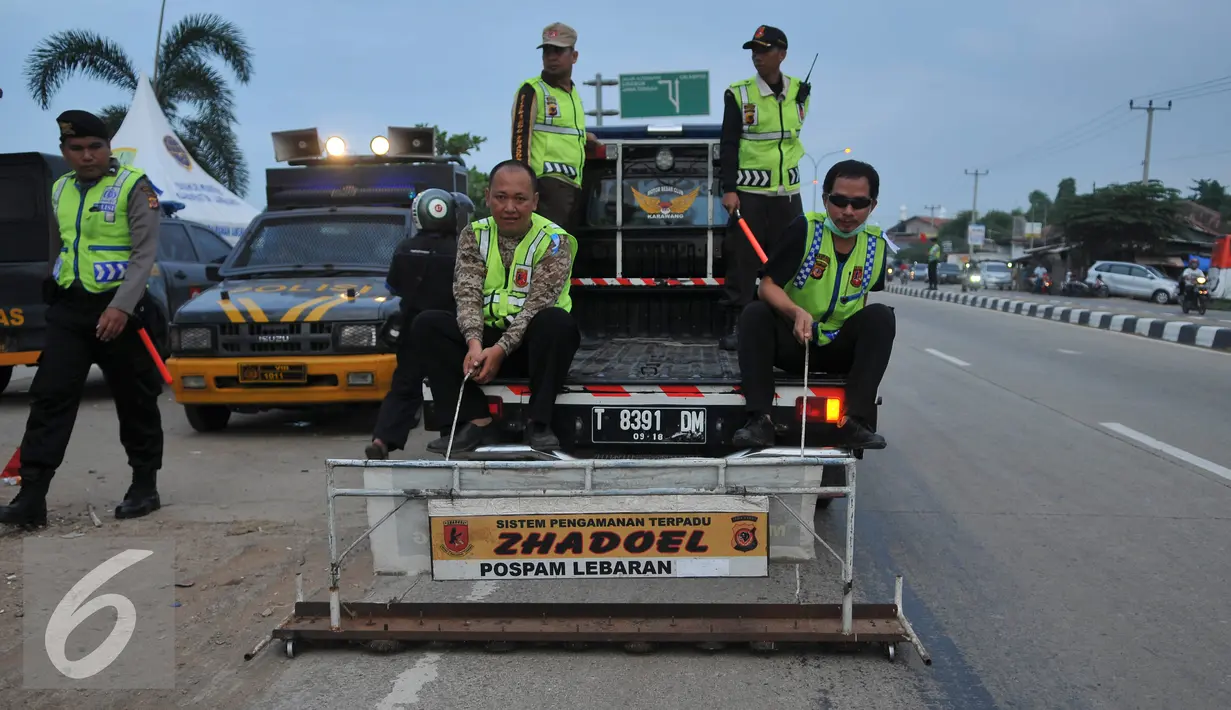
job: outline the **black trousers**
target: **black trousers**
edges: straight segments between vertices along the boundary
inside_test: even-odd
[[[373,433],[373,438],[381,440],[391,451],[404,449],[411,430],[418,424],[423,403],[423,388],[424,372],[414,340],[407,331],[419,311],[403,312],[402,333],[398,341],[396,356],[397,365],[393,375],[390,390],[382,402]]]
[[[928,282],[930,288],[938,288],[938,261],[928,261]]]
[[[86,297],[62,291],[46,312],[47,329],[42,357],[30,388],[31,408],[21,446],[21,467],[46,471],[49,477],[62,463],[74,426],[83,391],[91,366],[96,363],[102,371],[113,398],[119,423],[119,437],[134,473],[153,473],[162,467],[164,441],[159,402],[163,384],[159,372],[139,336],[140,319],[132,316],[121,335],[109,342],[98,340],[95,331],[102,309],[96,297]],[[152,308],[147,298],[139,308]]]
[[[876,395],[888,365],[896,332],[896,321],[893,309],[885,304],[873,303],[864,307],[846,321],[833,341],[820,347],[810,344],[809,366],[810,372],[846,376],[846,414],[870,424],[875,408]],[[803,371],[804,348],[794,339],[793,326],[784,319],[765,301],[753,301],[741,313],[739,327],[741,334],[738,353],[747,411],[751,414],[769,414],[774,393],[774,367],[799,376]]]
[[[577,212],[580,200],[580,188],[573,184],[554,177],[540,177],[539,182],[539,199],[538,206],[535,211],[540,215],[550,220],[571,234],[575,232]]]
[[[531,392],[527,410],[528,418],[536,423],[551,424],[555,398],[562,388],[580,342],[580,332],[571,314],[563,309],[552,307],[539,312],[529,323],[521,343],[502,363],[498,377],[528,377]],[[414,320],[410,330],[413,341],[417,344],[438,413],[442,436],[449,433],[463,378],[463,364],[468,348],[459,328],[454,314],[444,311],[425,311]],[[469,380],[463,392],[458,424],[490,416],[487,402],[479,385]],[[483,347],[493,346],[504,333],[500,329],[484,327]]]
[[[735,217],[731,214],[724,237],[723,246],[723,256],[725,265],[724,304],[736,310],[742,309],[755,298],[757,274],[763,265]],[[779,196],[739,192],[740,213],[768,258],[780,241],[788,225],[804,211],[800,194]]]

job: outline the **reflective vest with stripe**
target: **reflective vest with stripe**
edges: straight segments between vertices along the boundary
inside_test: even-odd
[[[74,172],[63,176],[53,185],[52,203],[59,225],[63,247],[52,271],[60,287],[69,288],[76,280],[90,293],[104,293],[117,288],[124,279],[131,254],[132,242],[128,219],[129,195],[136,180],[145,175],[142,170],[132,167],[122,167],[113,173],[105,174],[97,183],[86,189],[76,181]]]
[[[470,224],[478,240],[480,256],[486,263],[486,272],[483,287],[483,311],[485,325],[503,329],[522,310],[532,282],[535,267],[543,258],[558,251],[562,239],[567,239],[571,254],[569,271],[555,306],[567,311],[571,310],[570,286],[573,260],[577,252],[577,242],[575,238],[546,218],[533,212],[530,229],[518,244],[513,255],[512,269],[506,271],[498,246],[498,231],[494,218],[490,217]]]
[[[939,244],[934,243],[930,246],[929,250],[928,255],[930,261],[939,261],[942,255],[941,248]]]
[[[738,191],[767,194],[795,194],[799,192],[801,181],[799,166],[805,151],[799,136],[810,104],[810,97],[801,105],[796,102],[800,81],[783,74],[785,95],[780,100],[776,94],[762,95],[757,76],[733,84],[729,87],[741,105],[742,123],[738,157],[737,187]]]
[[[860,232],[853,248],[843,264],[838,263],[834,249],[833,235],[824,227],[825,213],[807,213],[808,233],[812,235],[794,279],[783,288],[794,304],[803,308],[813,316],[813,342],[819,346],[831,342],[844,322],[864,306],[864,298],[879,276],[884,267],[888,244],[880,228],[868,225]]]
[[[533,87],[536,99],[536,113],[532,129],[529,163],[539,177],[549,176],[561,178],[580,186],[585,159],[586,132],[584,107],[575,83],[572,92],[549,85],[539,76],[524,81],[520,87],[529,84]]]

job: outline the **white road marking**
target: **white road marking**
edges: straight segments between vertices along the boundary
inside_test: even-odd
[[[946,354],[934,349],[929,348],[924,351],[936,357],[961,367],[969,367],[971,364],[955,357]]]
[[[438,675],[437,667],[443,657],[443,652],[426,652],[413,666],[400,674],[395,680],[389,694],[376,706],[376,710],[406,710],[419,702],[419,693],[428,684],[437,679]],[[496,590],[498,583],[493,581],[479,581],[474,583],[470,592],[463,601],[479,602]]]
[[[1080,351],[1068,350],[1060,347],[1057,351],[1064,354],[1073,355],[1081,355]]]
[[[1231,482],[1231,469],[1225,467],[1163,442],[1118,423],[1112,422],[1106,422],[1099,425],[1144,445],[1221,477]]]

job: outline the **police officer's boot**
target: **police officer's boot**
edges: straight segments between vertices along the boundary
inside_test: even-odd
[[[17,495],[9,505],[0,507],[0,523],[29,527],[42,527],[47,525],[47,513],[46,498],[53,472],[34,469],[22,469],[19,474],[21,478],[21,487]]]
[[[133,480],[123,500],[116,508],[115,515],[117,519],[125,519],[145,516],[161,507],[159,495],[156,488],[156,472],[152,470],[135,470],[133,474]]]

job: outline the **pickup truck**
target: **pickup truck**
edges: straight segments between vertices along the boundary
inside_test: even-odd
[[[720,125],[665,128],[630,126],[591,128],[604,146],[588,158],[583,174],[582,216],[572,282],[573,313],[584,335],[564,389],[558,396],[553,424],[566,458],[618,458],[725,457],[746,454],[732,444],[732,434],[746,422],[737,353],[721,350],[718,344],[732,317],[721,304],[724,267],[722,242],[729,216],[721,205],[718,172]],[[776,380],[776,405],[772,414],[778,430],[778,447],[775,454],[801,454],[801,425],[807,424],[806,447],[833,448],[840,443],[837,426],[846,384],[840,375],[812,373],[805,392],[803,377],[780,372]],[[459,459],[551,458],[522,445],[522,409],[528,401],[528,381],[498,377],[483,387],[493,414],[501,419],[506,443],[455,456]],[[425,388],[425,425],[446,433],[452,424],[455,402],[433,402],[430,389]],[[843,486],[842,466],[826,466],[824,486]]]

